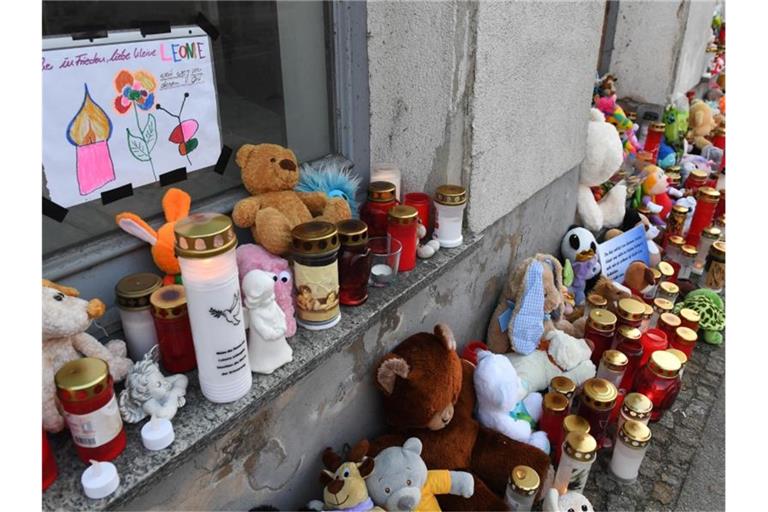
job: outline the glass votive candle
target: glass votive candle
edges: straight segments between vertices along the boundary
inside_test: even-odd
[[[617,420],[617,433],[621,430],[623,423],[628,420],[639,421],[647,425],[650,420],[653,404],[649,398],[641,393],[633,392],[627,394],[622,404],[620,413]]]
[[[591,467],[594,462],[598,445],[596,440],[592,435],[583,433],[571,433],[566,436],[563,445],[563,449],[555,476],[553,487],[562,495],[569,491],[581,493],[586,485]]]
[[[680,380],[682,381],[682,379],[685,367],[688,361],[688,357],[683,352],[678,349],[668,348],[666,351],[676,356],[679,360],[681,364],[681,368],[678,375]]]
[[[505,501],[510,511],[517,512],[530,512],[532,508],[535,496],[540,486],[540,478],[534,469],[525,465],[518,465],[513,468],[506,488],[505,497]]]
[[[606,309],[593,309],[591,312],[586,324],[584,338],[592,342],[593,348],[591,359],[593,363],[597,366],[600,362],[603,353],[611,347],[615,334],[617,319],[616,315]]]
[[[674,305],[676,301],[679,294],[679,286],[675,283],[668,281],[663,281],[658,287],[657,291],[656,298],[666,299]]]
[[[688,308],[682,308],[678,314],[681,320],[681,326],[686,327],[696,332],[699,330],[700,315],[695,310]]]
[[[463,222],[463,214],[467,201],[466,188],[456,185],[443,185],[437,188],[435,196],[435,217],[434,236],[440,243],[440,247],[450,248],[457,247],[463,243],[463,236],[462,232]]]
[[[172,373],[183,373],[195,369],[197,365],[194,344],[191,329],[184,286],[175,284],[162,287],[155,291],[150,298],[156,331],[157,333],[161,364],[168,371]]]
[[[610,349],[603,352],[599,365],[596,377],[607,380],[619,389],[620,385],[625,373],[628,362],[628,359],[625,354],[617,350]]]
[[[686,327],[678,327],[675,332],[675,336],[670,343],[670,347],[680,350],[690,359],[692,355],[698,337],[696,331]]]
[[[680,269],[678,273],[678,280],[690,280],[694,261],[696,257],[697,253],[696,247],[692,245],[684,245],[681,249],[681,258]]]
[[[596,309],[608,309],[608,304],[607,299],[601,295],[597,293],[589,293],[586,298],[583,314],[582,316],[587,319],[589,319],[590,312]]]
[[[691,245],[695,248],[698,244],[702,231],[707,227],[711,225],[714,219],[714,213],[720,198],[720,193],[715,188],[705,186],[698,189],[696,196],[697,204],[686,237],[687,243]]]
[[[682,325],[681,320],[679,316],[672,313],[662,313],[659,318],[657,328],[664,332],[669,343],[674,337],[675,335],[675,330]]]
[[[398,204],[396,197],[396,188],[393,183],[384,181],[373,181],[368,185],[367,200],[360,210],[360,219],[365,222],[368,228],[368,237],[375,237],[386,236],[387,232],[387,219],[388,211]]]
[[[711,247],[713,243],[719,240],[721,233],[720,229],[714,226],[709,226],[703,230],[697,247],[697,253],[692,272],[699,275],[703,274],[705,263]]]
[[[646,364],[652,353],[658,350],[665,350],[668,346],[668,340],[664,331],[656,328],[651,328],[642,334],[641,338],[641,342],[643,346],[643,353],[640,362],[640,368]]]
[[[398,240],[386,237],[375,237],[369,239],[368,247],[371,249],[371,265],[370,284],[375,287],[384,287],[393,283],[398,273],[400,257],[402,250],[402,245]]]
[[[633,327],[639,329],[642,323],[642,319],[645,312],[645,303],[635,298],[623,298],[618,301],[617,314],[617,329],[616,338],[619,334],[619,329],[623,326]]]
[[[368,246],[368,238],[367,225],[362,220],[354,219],[347,219],[337,223],[337,227],[341,249],[338,262],[339,272],[339,300],[342,305],[349,306],[355,306],[363,304],[368,299],[368,287],[371,265],[371,252]]]
[[[665,250],[664,259],[667,262],[673,267],[673,276],[667,280],[673,282],[677,282],[677,281],[682,263],[682,248],[685,244],[685,239],[681,236],[674,235],[668,238],[668,244]]]
[[[681,205],[674,205],[672,208],[666,220],[666,226],[664,240],[664,246],[666,247],[668,238],[671,236],[682,236],[684,233],[684,226],[689,209],[688,207]]]
[[[639,328],[641,332],[645,332],[651,325],[651,321],[653,320],[654,308],[650,304],[646,303],[644,305],[644,311],[642,317],[641,324]]]
[[[712,245],[709,251],[705,265],[705,271],[704,286],[712,290],[717,293],[722,294],[724,290],[725,282],[725,273],[726,267],[725,263],[726,247],[725,241],[715,241]]]
[[[546,433],[550,443],[550,446],[554,447],[562,442],[562,424],[563,420],[569,413],[569,401],[567,397],[559,393],[550,391],[544,395],[542,406],[542,413],[538,428]]]
[[[401,197],[401,172],[397,166],[392,163],[378,162],[373,164],[370,181],[372,182],[381,181],[391,183],[394,187],[394,196],[397,201],[399,201]]]
[[[657,287],[657,295],[662,283],[667,282],[673,282],[675,273],[674,267],[667,261],[660,261],[657,267],[661,275],[660,281]]]
[[[575,414],[570,414],[563,419],[562,426],[561,441],[564,441],[568,434],[572,433],[582,433],[586,434],[589,433],[590,427],[589,423],[583,418]],[[554,453],[554,463],[557,467],[562,453],[563,442],[561,442],[556,445],[551,445],[555,448]]]
[[[430,229],[429,223],[430,219],[430,211],[432,200],[428,194],[421,192],[411,192],[404,195],[404,204],[416,208],[418,215],[419,222],[428,230]]]
[[[670,408],[679,393],[681,385],[679,378],[679,371],[681,367],[680,361],[675,355],[665,351],[656,351],[652,355],[648,363],[638,374],[634,382],[633,390],[648,397],[653,404],[650,421],[658,421],[666,410]]]
[[[637,371],[640,367],[643,351],[641,340],[642,333],[639,329],[625,325],[618,329],[615,349],[625,354],[628,360],[625,374],[619,387],[621,389],[629,389]]]
[[[549,385],[548,392],[555,392],[563,395],[567,398],[569,409],[572,404],[576,388],[575,382],[569,378],[564,376],[557,376],[552,378]]]
[[[119,311],[129,357],[135,362],[141,361],[144,355],[158,343],[155,327],[151,310],[150,297],[154,291],[162,287],[162,278],[152,273],[138,273],[126,276],[119,280],[115,288],[116,302]]]
[[[638,473],[652,436],[650,430],[646,424],[633,420],[628,420],[623,425],[617,436],[617,441],[614,447],[612,458],[610,464],[610,468],[615,477],[621,482],[626,483],[632,483],[637,479]]]
[[[610,417],[618,396],[618,390],[612,383],[604,379],[598,378],[593,378],[584,382],[579,399],[578,415],[582,417],[588,421],[590,425],[590,432],[600,446],[607,433],[607,428],[610,422]]]
[[[650,322],[649,327],[653,328],[657,327],[660,316],[665,313],[672,313],[674,307],[674,303],[666,298],[660,297],[656,297],[653,301],[653,315]]]
[[[398,240],[402,244],[402,249],[400,257],[399,272],[405,272],[413,270],[416,265],[416,261],[418,242],[418,211],[413,207],[406,205],[399,205],[392,208],[388,211],[388,218],[387,237]]]

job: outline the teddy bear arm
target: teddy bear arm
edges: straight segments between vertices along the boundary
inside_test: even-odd
[[[470,473],[462,471],[450,471],[450,487],[449,494],[458,495],[465,497],[471,497],[474,492],[474,478]]]
[[[577,199],[577,209],[579,217],[584,226],[591,231],[595,232],[602,229],[604,220],[603,216],[603,212],[596,201],[589,187],[580,185],[578,190]]]
[[[306,205],[313,217],[323,214],[325,208],[328,201],[328,199],[325,193],[320,191],[315,191],[313,192],[297,192],[299,199]]]
[[[473,479],[473,492],[472,496],[467,498],[451,494],[445,494],[436,496],[442,511],[463,511],[472,510],[495,511],[507,511],[509,509],[501,498],[492,492],[484,482],[475,475],[470,474]]]
[[[72,344],[76,351],[87,357],[95,357],[103,360],[108,363],[110,373],[115,381],[119,381],[123,379],[130,369],[132,365],[131,359],[115,356],[110,350],[88,333],[82,332],[71,337]]]
[[[239,227],[244,228],[250,227],[255,223],[256,215],[260,209],[262,202],[260,196],[253,196],[241,200],[237,202],[233,210],[232,215],[233,222]]]

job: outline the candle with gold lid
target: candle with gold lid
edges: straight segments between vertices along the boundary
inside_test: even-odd
[[[628,363],[622,380],[619,387],[621,389],[629,389],[636,372],[639,368],[643,353],[643,348],[641,340],[642,333],[639,329],[628,325],[625,325],[618,328],[616,338],[615,349],[625,354],[628,359]]]
[[[697,203],[686,238],[687,243],[695,247],[699,243],[699,238],[705,227],[712,225],[714,218],[714,213],[720,198],[720,192],[711,187],[704,186],[699,188],[696,194]]]
[[[545,432],[552,447],[559,445],[563,441],[562,432],[562,423],[565,417],[569,414],[570,402],[568,398],[564,395],[554,391],[550,391],[544,395],[542,406],[542,411],[541,418],[539,422],[539,429]]]
[[[574,433],[567,434],[563,446],[562,453],[555,476],[553,487],[562,495],[569,491],[581,493],[586,485],[591,467],[595,459],[598,445],[596,439],[588,433]]]
[[[570,414],[564,418],[562,424],[562,431],[560,439],[564,440],[567,435],[573,432],[576,433],[582,433],[587,434],[590,430],[589,422],[580,416],[574,414]],[[554,454],[555,455],[554,460],[556,466],[559,462],[562,452],[563,443],[561,442],[556,446]]]
[[[681,320],[679,316],[673,313],[662,313],[659,318],[657,326],[660,330],[664,332],[666,336],[668,341],[672,340],[675,335],[675,330],[682,325]]]
[[[463,186],[446,184],[438,187],[435,194],[435,217],[434,236],[440,243],[441,247],[451,248],[457,247],[463,243],[462,227],[463,225],[463,214],[467,201],[467,195],[466,190]]]
[[[669,282],[673,280],[675,271],[673,266],[667,261],[660,261],[657,267],[661,274],[661,278],[660,281],[659,286],[664,282]]]
[[[569,407],[571,405],[576,388],[576,383],[566,376],[560,375],[562,376],[557,376],[551,379],[548,391],[551,392],[555,392],[563,395],[569,400]]]
[[[628,359],[625,354],[617,350],[610,349],[603,352],[596,377],[607,380],[613,384],[618,388],[624,376],[628,362]]]
[[[685,244],[681,249],[681,265],[678,274],[678,280],[688,280],[690,279],[694,261],[697,254],[696,246]]]
[[[683,205],[674,205],[671,210],[666,220],[665,241],[664,245],[667,246],[667,240],[672,236],[682,236],[683,234],[685,221],[690,208]]]
[[[218,403],[232,402],[244,396],[251,389],[252,377],[248,356],[235,249],[237,242],[231,219],[226,215],[215,213],[196,213],[180,220],[174,226],[175,250],[179,260],[184,286],[197,363],[199,381],[202,393],[208,400]]]
[[[597,293],[588,293],[586,299],[584,309],[583,317],[589,319],[589,316],[592,310],[597,309],[606,309],[608,306],[607,299],[601,295]]]
[[[650,322],[650,327],[653,328],[657,327],[660,316],[665,313],[672,313],[674,307],[674,303],[666,298],[660,297],[656,297],[653,301],[653,315]]]
[[[673,348],[667,348],[667,352],[671,353],[679,359],[681,364],[681,368],[678,374],[679,379],[682,380],[683,375],[685,367],[688,361],[688,357],[681,350]]]
[[[606,309],[593,309],[590,314],[586,324],[584,338],[593,343],[593,349],[591,357],[593,364],[598,365],[603,352],[611,348],[615,333],[617,318],[614,314]]]
[[[687,327],[682,326],[677,328],[675,331],[675,335],[670,342],[670,347],[683,351],[690,360],[698,337],[696,331],[693,330]]]
[[[706,228],[701,232],[701,236],[697,248],[697,254],[695,260],[694,259],[693,273],[700,275],[704,272],[704,266],[711,247],[713,243],[719,240],[721,235],[721,229],[712,225]]]
[[[656,351],[651,356],[647,365],[638,374],[633,387],[634,391],[647,396],[653,404],[653,409],[651,413],[651,421],[658,421],[666,410],[670,408],[680,390],[679,372],[681,367],[680,360],[673,354],[667,351]]]
[[[656,297],[665,299],[669,301],[673,304],[675,303],[679,294],[679,286],[675,283],[669,281],[665,281],[660,284],[658,288]]]
[[[373,181],[368,185],[367,200],[360,212],[360,219],[366,223],[369,237],[377,237],[386,236],[387,232],[387,214],[390,209],[398,204],[396,196],[396,185],[387,181]]]
[[[647,396],[641,393],[633,392],[626,395],[622,403],[621,410],[617,423],[617,432],[621,430],[623,423],[628,420],[636,420],[647,425],[650,420],[653,404]]]
[[[540,479],[538,473],[530,467],[525,465],[518,465],[512,469],[505,493],[505,502],[511,512],[529,512],[532,507],[535,495],[539,488],[540,484]]]
[[[125,337],[129,357],[136,362],[140,361],[158,342],[149,299],[153,292],[162,287],[162,278],[152,273],[137,273],[122,277],[115,287],[116,303],[118,308]]]
[[[681,326],[686,327],[690,329],[695,332],[697,332],[699,328],[700,316],[697,311],[690,308],[682,308],[678,314],[681,320]]]
[[[416,260],[418,241],[418,236],[417,232],[418,224],[418,211],[413,206],[405,205],[396,205],[388,211],[388,220],[387,235],[389,238],[398,240],[402,246],[399,268],[399,272],[406,272],[414,269],[416,265]]]
[[[618,397],[618,390],[610,381],[600,378],[592,378],[584,382],[579,399],[578,415],[582,417],[588,421],[590,425],[590,431],[598,443],[602,443],[603,439],[606,435],[611,413]]]
[[[641,422],[630,419],[622,424],[621,428],[618,430],[617,439],[610,464],[610,468],[613,474],[620,482],[627,483],[634,482],[637,478],[640,466],[643,460],[652,436],[651,432],[647,425]]]
[[[705,265],[705,273],[704,286],[716,292],[722,294],[725,284],[725,261],[726,245],[725,241],[715,241],[710,248]]]

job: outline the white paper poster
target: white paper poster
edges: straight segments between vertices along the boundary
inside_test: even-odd
[[[222,151],[212,54],[209,38],[196,27],[175,38],[124,41],[125,37],[116,41],[69,48],[44,50],[42,62],[43,88],[43,165],[51,201],[67,207],[100,198],[101,193],[128,184],[136,187],[156,181],[161,174],[183,167],[189,172],[214,165]]]

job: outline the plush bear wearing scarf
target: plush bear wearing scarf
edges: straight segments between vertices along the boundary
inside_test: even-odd
[[[498,353],[505,353],[511,351],[522,354],[529,354],[536,350],[545,334],[554,329],[558,329],[573,335],[573,326],[564,318],[564,290],[562,275],[562,266],[554,256],[547,254],[538,254],[521,262],[511,274],[494,312],[487,332],[486,341],[491,351]]]

